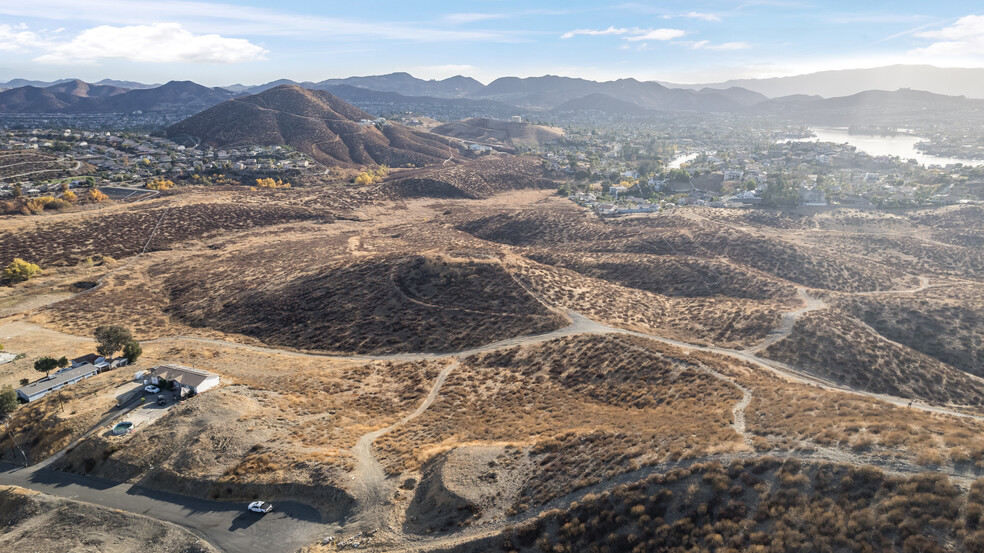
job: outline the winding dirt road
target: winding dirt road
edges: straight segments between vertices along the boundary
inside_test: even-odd
[[[900,406],[911,406],[908,399],[851,389],[819,378],[782,363],[758,357],[757,353],[789,336],[799,318],[807,313],[828,307],[821,299],[812,297],[805,287],[796,287],[804,306],[783,314],[779,326],[762,342],[744,350],[697,345],[641,332],[612,327],[592,320],[574,311],[563,311],[547,304],[539,295],[526,290],[552,310],[564,312],[571,322],[561,329],[541,334],[515,337],[472,348],[449,352],[384,354],[380,355],[339,355],[315,352],[294,351],[193,336],[176,336],[157,338],[145,342],[173,342],[188,341],[282,355],[351,361],[397,361],[446,360],[447,364],[438,375],[426,397],[415,410],[389,426],[371,431],[360,437],[352,450],[356,460],[350,491],[357,500],[357,512],[348,524],[367,529],[384,529],[387,536],[400,543],[399,549],[406,551],[426,551],[493,535],[505,525],[504,521],[438,538],[406,535],[387,524],[396,481],[387,478],[373,450],[374,443],[381,436],[411,421],[425,412],[439,398],[442,387],[449,375],[460,366],[461,360],[472,355],[519,346],[533,345],[568,336],[591,334],[630,335],[676,347],[686,352],[706,352],[738,360],[775,374],[787,380],[839,392],[862,396]],[[667,469],[670,465],[660,465],[621,475],[555,500],[540,508],[508,520],[511,525],[537,516],[549,509],[565,505],[591,492],[606,489]],[[841,450],[829,451],[820,448],[813,452],[786,453],[806,459],[821,459],[877,465],[889,472],[916,473],[926,469],[901,460],[884,461]],[[746,429],[745,410],[753,398],[753,391],[731,378],[701,365],[701,370],[734,386],[743,393],[732,409],[734,431],[748,443],[750,439]],[[916,404],[913,409],[953,416],[984,420],[982,416],[959,412],[939,406]],[[910,290],[863,292],[863,295],[888,294],[912,294],[932,287],[927,279],[920,277],[920,286]],[[16,326],[20,332],[35,330],[55,332],[25,321],[19,321],[0,327],[0,331]],[[700,461],[717,460],[726,461],[759,454],[748,453],[707,457]],[[149,244],[167,214],[166,209],[145,244]],[[193,523],[182,519],[181,524],[195,528]],[[32,488],[32,481],[24,481],[20,485]],[[954,473],[957,479],[969,476]],[[122,503],[115,508],[127,509]],[[114,506],[110,496],[107,505]]]

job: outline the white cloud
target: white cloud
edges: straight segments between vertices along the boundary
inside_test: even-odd
[[[970,15],[961,18],[950,26],[935,30],[916,32],[913,36],[937,41],[925,47],[912,50],[908,54],[919,56],[968,59],[973,58],[984,58],[984,16],[976,15]]]
[[[16,52],[41,45],[43,41],[39,36],[32,32],[26,30],[26,27],[22,24],[15,26],[0,24],[0,51],[7,52]]]
[[[625,37],[625,40],[632,41],[643,41],[648,40],[667,41],[682,37],[682,36],[686,35],[686,31],[677,29],[668,29],[664,28],[645,31],[641,34],[637,34],[629,37]]]
[[[729,42],[718,44],[713,44],[706,40],[690,43],[690,48],[697,50],[728,51],[741,50],[751,48],[750,44],[746,42]]]
[[[681,37],[685,35],[686,31],[675,29],[645,29],[633,28],[633,29],[614,27],[613,26],[606,29],[597,30],[591,29],[579,29],[567,32],[560,36],[563,39],[568,39],[579,35],[592,36],[615,35],[631,35],[623,37],[626,41],[645,41],[649,40],[666,41]]]
[[[721,18],[717,15],[709,13],[705,13],[692,11],[684,15],[683,17],[694,19],[698,19],[706,21],[716,22],[720,22]]]
[[[161,21],[178,22],[191,31],[242,35],[303,37],[327,41],[372,38],[421,42],[474,41],[517,42],[516,33],[502,32],[449,30],[429,28],[401,21],[369,20],[329,17],[217,2],[178,0],[61,0],[32,0],[18,2],[0,1],[0,15],[56,20],[87,21],[116,25],[145,25],[147,21]]]
[[[959,19],[951,26],[932,31],[925,31],[916,33],[916,36],[923,38],[949,40],[957,40],[979,38],[984,34],[984,16],[974,15],[969,15]]]
[[[583,29],[578,29],[564,33],[560,38],[565,39],[573,38],[574,36],[583,35],[590,36],[613,35],[621,35],[633,32],[626,28],[617,28],[612,26],[601,30]]]
[[[501,19],[507,17],[503,14],[483,13],[459,13],[455,14],[449,14],[444,17],[446,21],[457,24],[461,24],[477,22],[496,19]]]
[[[62,64],[93,62],[99,60],[110,59],[152,63],[237,63],[262,59],[267,51],[245,39],[224,37],[216,34],[195,35],[176,23],[156,23],[151,25],[141,25],[118,27],[104,25],[85,30],[69,42],[45,45],[47,52],[36,58],[37,62]]]

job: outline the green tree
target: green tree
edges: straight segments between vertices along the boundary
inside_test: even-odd
[[[123,349],[123,356],[128,359],[130,363],[134,363],[142,354],[142,348],[139,343],[135,340],[131,340],[126,343]]]
[[[44,372],[48,376],[52,370],[58,367],[58,361],[53,358],[48,356],[44,356],[36,360],[34,364],[34,369],[40,372]]]
[[[15,258],[4,270],[3,274],[4,278],[8,279],[11,283],[17,283],[28,280],[41,273],[42,271],[38,265],[24,261],[23,259]]]
[[[766,189],[762,195],[763,204],[774,207],[796,207],[800,204],[798,189],[790,183],[784,174],[780,174],[770,175]]]
[[[18,396],[11,385],[5,385],[0,391],[0,418],[11,413],[18,407]]]
[[[70,364],[68,359],[64,356],[63,356],[57,360],[57,366],[60,368],[64,368],[68,366]]]
[[[94,335],[98,344],[97,351],[101,356],[110,357],[125,347],[125,345],[133,340],[132,335],[128,329],[122,326],[116,325],[105,325],[97,328]]]

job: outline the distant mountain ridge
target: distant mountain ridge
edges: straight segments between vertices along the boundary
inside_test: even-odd
[[[800,94],[821,96],[825,98],[842,97],[873,89],[887,90],[910,89],[921,90],[949,96],[966,96],[970,98],[984,98],[984,68],[943,68],[925,65],[895,65],[884,67],[825,71],[793,76],[756,79],[739,79],[711,84],[677,84],[660,82],[669,87],[690,89],[739,87],[759,93],[771,98]]]
[[[235,88],[252,93],[256,93],[285,84],[295,85],[314,90],[328,90],[333,87],[342,85],[382,92],[394,92],[406,96],[426,96],[438,98],[463,98],[484,88],[482,83],[472,78],[458,75],[441,80],[426,80],[417,78],[405,72],[398,72],[379,76],[363,76],[329,79],[318,82],[297,82],[286,79],[282,79],[255,86],[234,85],[229,88]]]
[[[188,81],[172,81],[156,88],[142,89],[130,89],[109,85],[90,84],[79,80],[70,80],[42,88],[28,85],[0,92],[0,113],[57,113],[78,114],[168,111],[196,112],[233,97],[236,93],[218,88],[210,88]]]
[[[598,93],[594,93],[583,97],[569,100],[555,107],[552,111],[557,113],[574,112],[586,112],[591,111],[617,115],[643,115],[650,114],[651,111],[636,104],[615,98],[606,94]]]
[[[743,107],[768,98],[752,92],[735,88],[699,92],[686,89],[672,89],[654,82],[642,82],[635,79],[621,79],[613,81],[599,82],[576,78],[549,76],[524,78],[504,77],[494,81],[470,97],[496,100],[534,109],[554,109],[566,102],[595,94],[601,94],[648,109],[661,110],[678,110],[720,112],[737,111]]]
[[[984,99],[970,99],[963,96],[949,96],[923,91],[901,89],[896,91],[870,90],[844,97],[826,98],[797,95],[777,98],[751,106],[749,112],[755,114],[786,116],[803,122],[820,124],[843,125],[878,123],[903,125],[910,121],[918,119],[932,119],[938,121],[957,120],[974,115],[979,116],[984,113]]]
[[[51,81],[43,81],[22,79],[18,78],[5,82],[0,82],[0,90],[30,86],[41,88],[45,88],[73,81],[80,81],[85,82],[80,79],[70,78]],[[93,85],[103,85],[129,89],[140,89],[155,88],[162,85],[158,84],[148,84],[132,81],[125,81],[109,79],[103,79],[99,81],[91,83]]]
[[[414,96],[393,92],[380,91],[349,85],[333,85],[319,88],[349,102],[358,104],[367,103],[403,103],[436,104],[465,107],[477,110],[504,110],[515,111],[515,107],[509,104],[488,100],[481,100],[465,98],[443,98],[431,96]]]
[[[110,97],[127,93],[126,89],[110,86],[91,85],[81,81],[73,80],[63,82],[43,88],[28,85],[0,92],[0,112],[9,113],[60,113],[76,112],[80,105],[87,105],[104,101]]]
[[[445,120],[476,118],[501,119],[526,112],[556,113],[599,112],[622,116],[647,116],[659,111],[685,111],[699,113],[737,113],[784,117],[793,121],[847,125],[864,122],[905,124],[904,117],[925,118],[930,116],[960,122],[971,116],[978,120],[984,111],[971,94],[969,98],[910,88],[896,89],[884,86],[826,99],[820,95],[795,93],[770,99],[763,93],[727,83],[690,88],[670,88],[659,83],[625,79],[603,82],[559,76],[503,77],[485,85],[473,79],[459,76],[441,80],[422,80],[404,72],[385,75],[354,77],[295,85],[293,81],[283,80],[258,86],[233,85],[234,90],[206,87],[187,81],[173,81],[154,88],[131,89],[113,84],[87,83],[77,80],[65,80],[43,87],[29,84],[0,92],[0,113],[52,113],[75,114],[166,112],[184,117],[244,94],[243,90],[264,91],[285,85],[325,91],[372,113],[419,112]],[[820,73],[755,83],[805,83],[808,78],[820,83],[831,74],[853,81],[852,87],[867,86],[870,79],[885,77],[889,86],[904,76],[958,75],[962,80],[979,74],[984,83],[984,69],[951,70],[925,66],[896,66],[885,68]],[[16,79],[10,83],[30,82]]]
[[[676,88],[669,88],[654,82],[643,82],[633,79],[599,82],[582,79],[547,75],[539,77],[502,77],[486,85],[470,77],[456,76],[441,80],[423,80],[406,73],[394,73],[385,75],[331,79],[318,82],[299,82],[283,79],[252,87],[236,84],[228,88],[256,93],[284,84],[298,85],[304,88],[329,91],[335,86],[347,86],[380,92],[398,93],[404,96],[458,99],[488,100],[533,109],[552,109],[567,101],[594,94],[603,94],[650,109],[713,111],[730,111],[768,98],[762,95],[735,87],[725,90],[710,89],[699,92]]]

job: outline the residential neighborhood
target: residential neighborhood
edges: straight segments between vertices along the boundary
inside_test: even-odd
[[[680,138],[686,123],[666,115],[662,129],[654,123],[618,126],[582,127],[572,124],[566,130],[565,140],[538,151],[545,168],[567,181],[560,189],[573,201],[605,217],[654,212],[684,205],[726,208],[762,206],[818,209],[845,206],[860,208],[887,208],[929,206],[984,201],[984,172],[979,163],[922,164],[895,156],[868,154],[850,143],[820,142],[810,128],[744,121],[739,135],[733,125],[715,132],[713,127],[700,127],[702,132],[690,132],[690,138]]]
[[[26,196],[39,195],[61,190],[65,183],[71,188],[85,188],[111,186],[141,187],[156,179],[188,179],[198,184],[224,183],[226,174],[247,182],[253,177],[290,178],[308,171],[321,171],[311,158],[295,151],[288,146],[246,146],[238,148],[217,149],[178,144],[164,138],[133,132],[103,132],[68,129],[57,130],[43,129],[17,130],[0,128],[0,198],[20,193]]]

